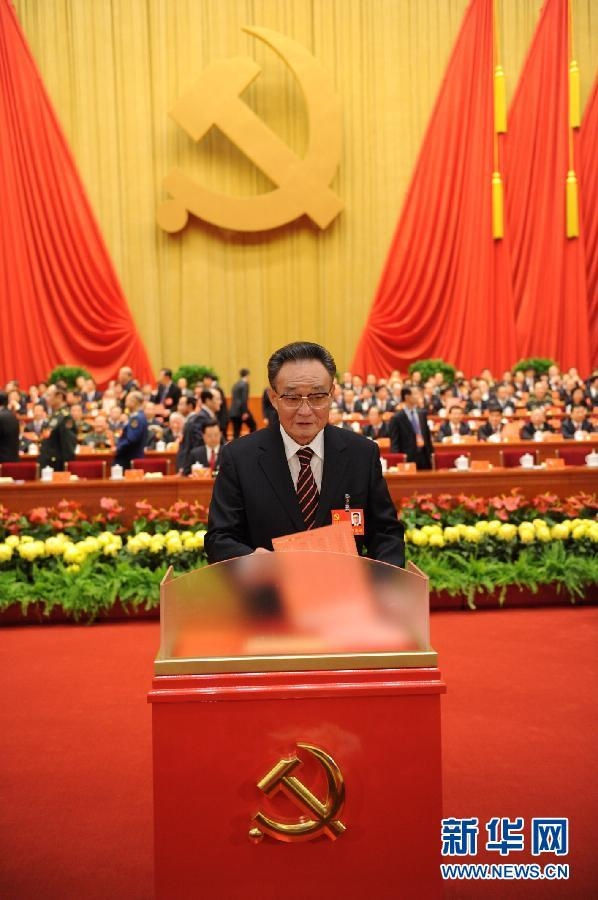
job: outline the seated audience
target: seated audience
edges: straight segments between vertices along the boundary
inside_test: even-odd
[[[343,392],[342,409],[346,416],[361,412],[361,408],[356,399],[355,394],[352,388],[342,390]]]
[[[343,412],[338,406],[332,405],[329,411],[329,424],[333,426],[348,430],[352,430],[350,424],[343,419]]]
[[[203,420],[201,428],[203,440],[203,444],[190,450],[188,466],[184,472],[185,475],[189,475],[193,465],[197,464],[214,470],[218,469],[219,463],[219,455],[222,444],[222,433],[218,421]]]
[[[593,432],[594,428],[588,417],[588,411],[586,406],[582,404],[578,404],[572,408],[570,416],[562,421],[561,428],[561,432],[566,439],[575,439],[577,434],[581,433],[579,439]]]
[[[485,412],[488,407],[488,402],[482,398],[482,389],[478,386],[471,390],[469,398],[466,403],[465,408],[466,413],[476,417],[480,416]]]
[[[493,405],[498,406],[503,415],[513,415],[515,411],[515,403],[512,397],[513,390],[511,384],[504,383],[497,385],[494,398],[491,402]]]
[[[464,412],[462,406],[454,402],[448,411],[448,419],[440,425],[436,435],[436,440],[442,442],[448,442],[455,441],[457,438],[472,434],[468,424],[464,420]]]
[[[184,472],[190,468],[190,452],[203,444],[202,424],[206,421],[217,422],[217,414],[220,408],[221,398],[219,392],[203,389],[200,396],[201,407],[197,412],[189,416],[185,424],[183,435],[176,458],[176,468],[178,472]]]
[[[362,427],[362,432],[365,437],[375,439],[388,437],[389,433],[387,423],[383,421],[381,413],[378,407],[372,405],[367,412],[368,424]]]
[[[92,430],[92,425],[84,419],[82,407],[80,403],[75,403],[70,407],[70,412],[74,425],[77,441],[80,442],[84,436]]]
[[[367,412],[376,402],[371,390],[369,387],[365,386],[361,389],[361,393],[355,402],[355,411],[360,413],[365,416]]]
[[[121,435],[125,422],[126,424],[126,417],[121,410],[120,406],[116,405],[109,410],[107,422],[109,430],[117,437]]]
[[[163,439],[167,446],[167,449],[173,449],[172,445],[174,444],[178,450],[178,445],[182,439],[185,422],[185,418],[178,412],[172,412],[169,418],[168,424],[165,428],[163,435]]]
[[[41,438],[43,432],[48,426],[48,420],[45,409],[41,403],[36,403],[33,408],[31,421],[27,423],[26,432],[31,435],[35,435],[38,440]]]
[[[548,390],[548,386],[545,381],[539,380],[534,384],[533,392],[526,405],[528,410],[532,410],[538,408],[546,408],[552,406],[552,398]]]
[[[84,385],[81,394],[81,402],[85,412],[98,407],[102,400],[102,392],[98,391],[96,385],[95,380],[91,377],[84,379]]]
[[[375,404],[381,414],[388,412],[393,412],[395,408],[395,403],[390,397],[388,389],[385,385],[379,385],[376,392]]]
[[[540,441],[544,439],[552,433],[554,433],[554,429],[546,422],[546,416],[544,408],[540,406],[532,410],[530,417],[530,421],[523,426],[520,432],[520,436],[522,440],[533,440]]]
[[[587,396],[585,390],[580,387],[575,387],[572,391],[569,400],[566,404],[565,411],[570,414],[575,406],[584,406],[590,412],[592,408],[592,404]]]
[[[501,440],[501,434],[504,426],[502,420],[502,413],[500,407],[492,405],[488,409],[488,421],[479,428],[478,433],[478,439],[481,441],[497,442]]]
[[[114,447],[114,434],[108,426],[107,418],[102,414],[98,414],[95,418],[93,422],[92,430],[83,437],[82,444],[86,446],[92,447],[96,450],[108,451]]]

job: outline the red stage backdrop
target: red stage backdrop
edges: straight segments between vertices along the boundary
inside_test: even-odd
[[[588,101],[582,122],[579,146],[581,197],[581,215],[583,226],[585,246],[591,363],[592,367],[598,367],[598,167],[597,162],[598,140],[598,81],[596,81],[591,95]]]
[[[438,355],[472,375],[488,365],[499,374],[516,360],[514,306],[510,276],[508,233],[503,240],[493,241],[491,218],[491,179],[493,168],[493,39],[492,0],[473,0],[466,12],[423,143],[422,148],[372,307],[353,360],[353,372],[386,375],[395,368],[403,370],[414,360]]]
[[[0,384],[16,376],[24,387],[45,377],[56,364],[78,364],[88,368],[102,385],[114,376],[121,365],[130,364],[139,380],[153,380],[152,367],[129,310],[83,188],[77,169],[9,0],[0,0],[0,275]]]
[[[552,356],[564,367],[577,366],[582,375],[590,369],[586,278],[582,226],[578,238],[567,239],[565,223],[565,184],[569,165],[567,0],[546,0],[510,110],[505,147],[506,188],[505,193],[505,227],[510,235],[518,349],[520,356]],[[579,181],[579,156],[576,152],[577,173]]]

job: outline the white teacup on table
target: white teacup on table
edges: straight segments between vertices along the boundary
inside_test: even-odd
[[[459,470],[469,470],[469,458],[465,455],[460,455],[455,459],[454,464],[455,468]]]
[[[534,468],[534,456],[528,453],[521,456],[519,462],[521,467],[526,468]]]
[[[598,467],[598,453],[596,450],[592,450],[585,458],[586,465],[589,467]]]

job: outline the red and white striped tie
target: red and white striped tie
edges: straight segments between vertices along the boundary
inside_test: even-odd
[[[300,507],[307,530],[313,527],[319,499],[319,494],[316,483],[310,463],[313,452],[312,448],[306,447],[297,451],[297,456],[300,462],[300,470],[297,483],[297,494]]]

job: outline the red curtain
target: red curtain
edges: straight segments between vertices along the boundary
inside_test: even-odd
[[[598,367],[598,167],[597,163],[598,141],[598,82],[597,80],[587,104],[582,123],[579,143],[580,193],[581,214],[584,232],[590,342],[591,364],[593,368]]]
[[[492,0],[473,0],[467,10],[435,106],[371,310],[353,360],[353,372],[385,374],[396,368],[403,370],[414,360],[437,355],[472,374],[488,366],[500,375],[516,358],[514,308],[510,276],[508,239],[493,241],[491,221],[491,177],[493,169],[493,53]]]
[[[0,1],[0,382],[17,377],[23,387],[45,378],[56,364],[80,364],[91,371],[101,385],[114,376],[121,365],[130,365],[141,381],[153,380],[152,367],[135,326],[64,137],[9,0]]]
[[[506,228],[510,235],[513,285],[516,307],[516,324],[519,356],[552,356],[564,367],[577,366],[581,373],[587,373],[590,364],[586,280],[583,237],[567,239],[565,220],[565,183],[569,166],[567,0],[546,0],[510,110],[505,146],[506,194]]]

